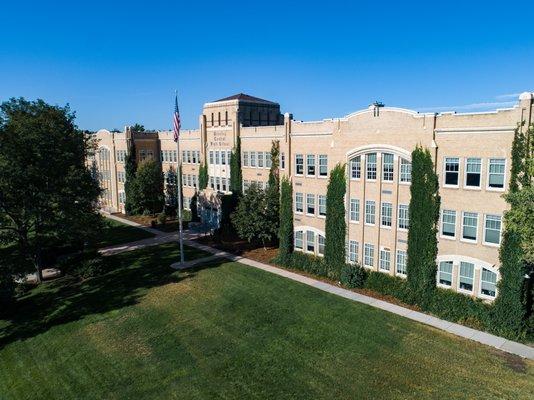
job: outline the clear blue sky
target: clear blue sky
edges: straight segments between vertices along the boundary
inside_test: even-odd
[[[173,90],[179,89],[183,128],[197,128],[202,103],[240,92],[280,102],[283,112],[292,112],[296,119],[311,120],[343,116],[380,99],[387,105],[422,110],[452,108],[462,111],[505,106],[516,99],[516,93],[534,90],[534,1],[497,2],[485,1],[405,1],[327,2],[199,1],[93,1],[5,1],[0,6],[0,102],[11,97],[41,98],[55,104],[69,103],[76,112],[78,125],[84,129],[119,128],[137,121],[149,128],[166,129],[172,127]]]

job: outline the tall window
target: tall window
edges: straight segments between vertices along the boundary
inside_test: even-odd
[[[366,179],[371,180],[376,180],[377,176],[377,154],[375,153],[370,153],[366,155]]]
[[[303,248],[303,232],[301,231],[296,231],[294,235],[294,245],[296,249],[298,249],[302,250]]]
[[[209,161],[210,165],[213,165],[214,163],[214,159],[213,152],[211,149],[209,152]]]
[[[303,200],[303,194],[301,193],[295,193],[295,212],[300,213],[301,213],[304,211]]]
[[[488,177],[488,187],[497,189],[504,188],[505,164],[505,159],[496,158],[492,158],[489,160]]]
[[[398,209],[398,228],[407,230],[409,227],[409,205],[399,204]]]
[[[309,252],[314,252],[315,250],[315,233],[312,231],[307,231],[306,234],[306,250]]]
[[[124,204],[125,203],[126,195],[125,197],[125,192],[123,191],[119,191],[119,202],[120,204]]]
[[[383,153],[382,155],[383,167],[383,173],[382,177],[383,181],[393,181],[394,171],[394,158],[393,154],[387,153]]]
[[[360,211],[360,200],[358,199],[351,198],[350,201],[350,221],[353,222],[357,222],[359,221]]]
[[[323,176],[326,177],[328,173],[328,160],[327,155],[320,155],[318,156],[319,160],[319,176]]]
[[[481,275],[481,293],[486,296],[495,297],[496,295],[496,290],[497,274],[483,267]]]
[[[220,151],[215,151],[215,163],[216,165],[220,165]]]
[[[249,152],[245,151],[244,153],[243,151],[243,166],[248,167],[249,165]]]
[[[446,286],[452,286],[452,282],[453,262],[451,261],[443,261],[439,263],[438,276],[438,280],[439,284]]]
[[[390,269],[390,257],[391,255],[390,250],[386,249],[381,249],[380,254],[380,269],[384,271],[389,271]]]
[[[462,235],[463,239],[475,241],[477,240],[477,235],[478,215],[477,213],[467,212],[463,212],[463,226]]]
[[[318,195],[318,210],[319,216],[326,216],[326,196],[324,195]]]
[[[459,284],[459,288],[463,290],[469,291],[473,291],[474,273],[474,264],[466,262],[460,262]]]
[[[374,263],[374,245],[367,243],[365,243],[364,248],[364,265],[366,266],[373,267]]]
[[[381,208],[381,226],[386,227],[391,227],[392,225],[392,204],[387,202],[383,202]]]
[[[258,152],[257,154],[258,158],[258,162],[257,164],[258,168],[263,168],[264,166],[264,152]]]
[[[407,266],[406,268],[407,260],[407,255],[406,251],[402,250],[397,250],[396,263],[396,270],[397,274],[406,275],[407,273]]]
[[[400,181],[403,182],[411,182],[411,163],[405,159],[401,159],[400,170]]]
[[[357,262],[358,256],[358,242],[354,241],[355,240],[350,240],[349,243],[349,253],[348,251],[349,257],[349,262],[353,263]]]
[[[375,202],[373,201],[367,200],[365,206],[365,223],[368,224],[375,224]]]
[[[501,229],[501,216],[495,215],[486,215],[485,220],[485,226],[484,241],[487,243],[498,244],[500,243]]]
[[[459,158],[451,157],[447,157],[445,160],[445,185],[458,186],[459,166]]]
[[[321,235],[319,235],[317,236],[318,242],[318,254],[320,255],[324,255],[325,243],[325,237]]]
[[[307,194],[306,203],[307,206],[306,213],[310,215],[315,215],[315,195],[313,194]]]
[[[269,152],[265,152],[265,167],[270,169],[272,166],[272,162],[271,153]]]
[[[280,165],[281,169],[285,169],[285,154],[283,151],[280,156]]]
[[[226,153],[225,151],[221,151],[221,163],[222,165],[226,165]]]
[[[309,176],[315,176],[315,155],[307,155],[307,170],[306,174]]]
[[[452,210],[442,210],[442,214],[441,235],[450,237],[455,238],[456,218],[456,211]]]
[[[465,187],[480,188],[481,176],[481,158],[466,158]]]
[[[351,175],[351,179],[360,179],[361,175],[361,156],[357,156],[350,161]]]
[[[303,175],[304,173],[304,159],[302,154],[296,154],[295,157],[295,169],[296,167],[295,174],[298,175]]]
[[[255,151],[251,151],[250,156],[250,167],[256,167],[256,153]]]

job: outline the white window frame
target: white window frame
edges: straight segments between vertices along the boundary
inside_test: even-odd
[[[320,218],[325,218],[326,216],[326,196],[324,195],[318,195],[318,201],[317,199],[318,204],[318,208],[317,206],[318,211],[317,216]],[[324,214],[321,213],[321,208],[324,207]],[[321,205],[322,200],[324,200],[324,206]]]
[[[302,154],[295,154],[295,175],[298,176],[304,176],[305,170],[304,159],[304,155]],[[301,173],[299,173],[299,166],[302,168]],[[300,160],[300,164],[299,162]]]
[[[397,224],[397,229],[401,231],[408,231],[409,227],[409,205],[404,204],[400,204],[399,203],[397,213],[398,211]],[[401,225],[401,221],[403,221],[403,225],[406,225],[406,227],[402,226]]]
[[[379,271],[385,273],[390,273],[391,271],[391,251],[389,248],[381,247],[380,248]],[[387,263],[387,269],[383,268],[384,264],[385,266]]]
[[[498,287],[499,275],[497,271],[494,271],[489,268],[488,268],[481,266],[480,269],[480,273],[478,289],[478,297],[479,297],[483,299],[495,300],[498,295]],[[494,283],[495,287],[495,296],[493,296],[482,293],[482,289],[483,275],[484,270],[486,270],[494,274],[496,278],[496,282]]]
[[[464,180],[463,185],[464,189],[469,190],[480,190],[482,186],[483,166],[483,159],[479,157],[466,157],[464,161]],[[477,186],[468,186],[467,183],[467,179],[468,173],[472,173],[468,171],[468,166],[470,160],[479,160],[479,164],[478,164],[480,169],[479,174],[479,185]]]
[[[378,178],[378,167],[377,169],[378,163],[378,153],[367,153],[365,156],[365,175],[366,181],[370,181],[373,182],[377,180]],[[369,163],[369,156],[370,156],[374,154],[375,160],[373,163]],[[369,172],[373,173],[374,171],[374,178],[369,178]],[[370,165],[374,165],[374,170],[370,169],[369,167]]]
[[[316,158],[314,154],[307,154],[306,157],[306,167],[305,169],[306,177],[315,177],[317,172],[316,163]],[[309,173],[309,168],[312,167],[313,169],[313,173]],[[310,161],[311,160],[314,162],[310,163]]]
[[[350,160],[350,179],[353,180],[360,180],[361,178],[361,156],[357,156]],[[354,173],[356,173],[356,177],[355,178]]]
[[[257,168],[257,152],[255,151],[251,151],[250,154],[250,167],[253,168]]]
[[[461,238],[460,240],[467,243],[477,243],[479,238],[479,214],[475,212],[462,211],[461,232]],[[464,238],[464,229],[465,225],[464,223],[466,214],[473,214],[473,215],[467,217],[470,218],[474,218],[474,215],[476,215],[476,237],[473,241],[473,239]]]
[[[406,277],[407,275],[407,252],[404,250],[397,249],[396,253],[395,266],[395,271],[396,275],[402,277]],[[399,271],[399,259],[403,259],[404,261],[404,272]]]
[[[460,169],[461,161],[460,157],[444,157],[443,162],[443,187],[450,188],[459,188],[460,182],[460,173],[461,173]],[[459,171],[454,171],[457,175],[457,183],[456,185],[452,184],[448,184],[446,183],[447,177],[447,160],[457,160],[458,170]],[[453,171],[449,173],[455,173]]]
[[[390,229],[392,228],[393,220],[393,206],[391,202],[382,202],[381,204],[380,223],[380,227],[383,228]],[[390,222],[388,226],[387,222]],[[385,225],[384,222],[386,222],[387,223]]]
[[[318,168],[319,166],[318,174],[317,176],[324,179],[328,177],[328,155],[324,154],[320,154],[319,156],[318,154]],[[324,168],[324,172],[323,174],[323,170]]]
[[[411,183],[411,162],[403,158],[401,158],[400,165],[400,175],[399,180],[400,184],[406,185],[410,185]]]
[[[349,222],[352,223],[359,223],[360,219],[360,199],[356,198],[350,198],[349,211]],[[356,218],[353,218],[353,214],[354,214]],[[355,205],[355,208],[353,208],[353,205]]]
[[[296,250],[303,251],[304,249],[304,231],[300,230],[294,232],[294,247]],[[300,246],[299,248],[297,244],[298,240],[300,240]]]
[[[489,157],[487,165],[488,165],[487,169],[486,178],[486,190],[490,191],[503,192],[504,192],[506,187],[507,169],[507,159],[502,157]],[[498,188],[490,187],[490,177],[491,173],[490,172],[492,163],[490,162],[493,160],[504,160],[504,170],[502,174],[503,176],[503,186],[502,188]]]
[[[382,156],[382,182],[393,182],[394,180],[394,170],[395,158],[394,154],[390,153],[382,153],[381,158]],[[386,158],[386,155],[388,159],[390,155],[391,157],[391,162],[385,162]],[[387,171],[386,169],[387,166]]]
[[[458,292],[471,294],[474,293],[475,285],[475,273],[476,267],[474,263],[465,261],[461,261],[458,265],[458,271],[457,288]],[[462,264],[468,264],[472,265],[472,269],[473,273],[472,281],[471,286],[472,284],[472,288],[471,290],[465,289],[460,287],[461,284],[462,274],[461,275]]]
[[[265,163],[264,162],[264,152],[257,152],[257,168],[264,168]]]
[[[440,235],[440,237],[445,239],[452,240],[456,240],[457,234],[457,212],[456,210],[442,210],[441,213]],[[449,212],[454,213],[454,235],[452,236],[444,235],[443,232],[444,220],[445,212]]]
[[[249,167],[249,153],[248,151],[244,151],[243,154],[243,166],[245,167]]]
[[[315,216],[316,210],[315,195],[313,194],[306,194],[306,215],[309,216]],[[313,213],[309,213],[309,209],[310,199],[312,199],[311,205],[312,204],[313,206]]]
[[[495,247],[499,247],[501,243],[502,239],[502,227],[503,223],[502,216],[493,214],[484,214],[483,229],[484,230],[483,235],[483,244],[488,246]],[[486,224],[488,219],[488,217],[494,218],[493,217],[499,218],[500,224],[499,234],[499,238],[498,243],[488,242],[486,240],[486,236],[487,228]]]
[[[295,192],[295,214],[303,214],[304,212],[304,194],[300,192]],[[300,196],[301,211],[298,210],[299,198]]]
[[[359,248],[358,242],[354,240],[349,240],[348,262],[354,264],[358,262],[358,258]]]
[[[376,202],[371,200],[366,200],[365,205],[365,210],[364,221],[365,225],[371,226],[375,226],[376,222]],[[367,222],[368,220],[367,215],[372,215],[373,217],[373,222]],[[368,206],[373,209],[373,214],[369,213],[368,210]]]
[[[370,268],[374,268],[374,245],[369,243],[364,243],[364,263],[363,261],[364,267]],[[371,264],[367,264],[368,259],[372,260],[371,261]]]
[[[325,238],[323,235],[319,234],[316,235],[317,241],[317,255],[321,257],[324,257],[325,243]],[[322,253],[321,250],[321,246],[322,248]]]
[[[305,252],[312,254],[315,254],[316,248],[316,236],[315,232],[311,230],[307,230],[306,233],[306,242],[305,240],[306,245]],[[312,244],[313,248],[313,250],[309,250],[309,247],[310,243]],[[310,234],[313,238],[313,240],[311,242],[310,239]]]
[[[454,280],[454,262],[451,260],[442,260],[438,262],[438,264],[436,282],[437,286],[450,289],[452,287]],[[450,278],[450,285],[445,284],[440,282],[441,267],[442,263],[449,265],[449,263],[451,267]],[[445,274],[449,274],[449,272],[442,272]]]

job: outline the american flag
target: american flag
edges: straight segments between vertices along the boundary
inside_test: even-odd
[[[175,109],[173,118],[174,134],[174,141],[178,143],[179,137],[179,133],[181,126],[180,115],[178,105],[177,95],[175,95]]]

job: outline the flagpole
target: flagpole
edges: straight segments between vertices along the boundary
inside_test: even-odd
[[[177,179],[177,189],[178,209],[179,231],[180,255],[180,264],[184,265],[184,259],[183,236],[182,210],[182,192],[181,188],[182,184],[181,182],[182,178],[181,174],[182,160],[179,141],[179,135],[177,141],[176,139],[177,149],[178,164]],[[177,92],[175,92],[175,99],[177,99]]]

